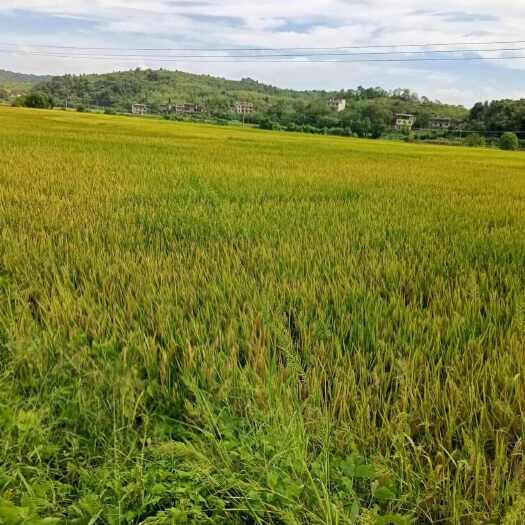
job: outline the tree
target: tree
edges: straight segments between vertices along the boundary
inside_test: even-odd
[[[44,94],[35,93],[25,96],[22,101],[22,105],[29,108],[48,109],[53,109],[54,105],[53,99],[49,96]]]
[[[470,147],[485,147],[486,145],[486,139],[478,133],[470,133],[464,140],[464,145]]]
[[[505,132],[501,137],[499,142],[499,146],[502,150],[515,151],[519,149],[519,140],[516,134],[511,132]]]
[[[430,121],[433,116],[431,109],[421,107],[415,112],[417,128],[423,129],[427,129],[430,125]]]
[[[276,129],[277,123],[276,123],[271,120],[267,118],[262,118],[259,124],[259,128],[265,130],[271,130]]]
[[[305,123],[315,127],[319,127],[319,123],[321,118],[325,116],[329,115],[330,112],[325,102],[321,100],[315,100],[306,105],[305,110],[304,121]]]
[[[370,133],[373,138],[380,138],[385,131],[390,122],[393,120],[393,113],[387,108],[380,104],[371,104],[362,109],[362,114],[365,119],[366,120],[370,121]]]

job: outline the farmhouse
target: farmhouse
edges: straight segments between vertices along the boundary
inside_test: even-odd
[[[172,112],[173,108],[172,104],[170,103],[168,104],[161,104],[159,107],[159,111],[162,113],[168,114]]]
[[[190,103],[185,103],[183,104],[176,104],[174,107],[175,113],[178,115],[192,115],[201,114],[204,112],[203,108],[196,104]]]
[[[395,128],[398,130],[411,130],[416,122],[416,116],[412,114],[405,114],[399,113],[401,114],[396,114]]]
[[[254,106],[252,103],[246,102],[236,102],[235,107],[235,112],[238,114],[244,115],[251,114],[254,112]]]
[[[430,120],[430,128],[435,129],[450,129],[452,122],[450,118],[446,118],[436,117]]]
[[[136,103],[132,104],[132,114],[139,115],[143,115],[148,113],[149,109],[147,105],[143,104],[134,104]]]
[[[330,109],[337,112],[341,112],[345,110],[346,108],[346,99],[339,99],[333,98],[329,100],[328,105]]]

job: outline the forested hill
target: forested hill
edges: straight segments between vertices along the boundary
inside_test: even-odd
[[[15,93],[15,94],[19,92],[21,94],[25,93],[37,84],[46,81],[52,77],[46,76],[41,76],[28,74],[16,73],[0,69],[0,90],[2,90],[8,94]]]
[[[380,88],[359,88],[336,92],[320,91],[297,91],[270,86],[248,78],[238,81],[228,80],[207,75],[196,75],[178,71],[138,69],[108,74],[55,77],[39,84],[35,89],[52,97],[57,105],[63,105],[67,99],[69,105],[99,106],[120,111],[129,111],[132,103],[146,103],[154,111],[163,104],[192,102],[204,106],[209,113],[218,117],[229,112],[236,101],[252,102],[257,112],[281,122],[286,119],[287,113],[309,111],[322,113],[328,99],[332,97],[345,98],[349,107],[362,109],[362,105],[373,106],[372,112],[376,114],[383,113],[388,120],[395,112],[414,112],[423,119],[433,115],[463,119],[467,111],[462,107],[447,105],[421,98],[407,90],[397,90],[390,92]]]

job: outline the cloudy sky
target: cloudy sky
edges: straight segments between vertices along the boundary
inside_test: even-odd
[[[282,87],[336,89],[375,85],[387,88],[406,87],[434,99],[468,105],[478,100],[508,97],[525,99],[525,59],[485,61],[381,62],[356,63],[312,62],[302,58],[280,63],[273,61],[210,58],[201,60],[179,58],[181,54],[211,54],[215,52],[192,52],[136,51],[136,49],[205,49],[340,47],[390,44],[459,43],[448,49],[501,49],[511,47],[517,51],[495,51],[454,55],[492,57],[525,56],[525,0],[441,0],[437,5],[419,0],[53,0],[0,0],[0,68],[26,73],[51,74],[110,71],[138,67],[161,67],[214,74],[230,78],[250,77]],[[469,46],[463,44],[521,40],[522,44]],[[42,46],[69,46],[78,48],[68,50]],[[176,55],[168,60],[158,57],[167,54]],[[109,48],[102,51],[84,48]]]

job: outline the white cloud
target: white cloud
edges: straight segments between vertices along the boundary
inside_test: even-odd
[[[434,43],[520,40],[525,19],[525,3],[514,0],[462,0],[460,7],[455,0],[440,0],[438,7],[429,7],[418,0],[264,0],[254,2],[238,0],[3,0],[0,9],[0,18],[3,12],[29,12],[94,21],[96,28],[69,32],[66,36],[55,31],[34,33],[16,28],[12,31],[4,31],[0,39],[29,45],[42,44],[121,47],[326,47],[360,45],[371,43]],[[340,88],[360,84],[366,85],[407,86],[434,98],[469,103],[478,98],[474,88],[458,69],[447,63],[431,64],[252,64],[241,63],[201,64],[180,62],[163,66],[235,77],[250,76],[281,85],[308,88]],[[71,72],[104,71],[136,66],[127,61],[85,60],[42,57],[0,55],[0,67],[37,72]],[[494,95],[518,92],[517,88],[506,81],[500,85],[492,80],[488,88]],[[501,62],[498,68],[522,76],[525,60]],[[488,64],[478,63],[479,71],[490,71]],[[151,61],[151,66],[162,65]]]

